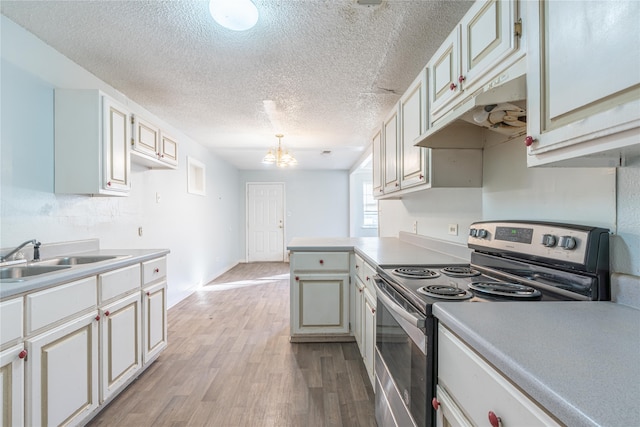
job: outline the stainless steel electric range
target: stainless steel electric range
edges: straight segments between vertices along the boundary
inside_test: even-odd
[[[544,222],[490,221],[471,224],[467,246],[472,249],[470,263],[454,265],[430,265],[427,259],[419,266],[380,266],[375,279],[377,292],[376,343],[375,361],[376,417],[379,427],[396,426],[432,426],[435,422],[435,413],[430,403],[435,395],[435,360],[436,320],[432,315],[432,305],[437,302],[485,302],[518,301],[530,303],[538,301],[593,301],[610,299],[609,268],[609,231],[602,228]]]

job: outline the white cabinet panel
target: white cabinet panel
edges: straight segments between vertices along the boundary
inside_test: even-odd
[[[640,14],[640,2],[634,1],[548,2],[526,2],[529,26],[540,30],[528,32],[527,69],[527,122],[528,166],[546,165],[569,166],[620,166],[620,158],[628,154],[640,154],[640,51],[632,34],[637,34],[637,18]],[[552,41],[562,40],[561,44]]]
[[[316,271],[320,272],[329,271],[349,271],[349,253],[343,252],[297,252],[293,258],[293,267],[295,271]]]
[[[460,75],[460,27],[457,25],[431,59],[428,65],[430,83],[429,97],[430,107],[431,123],[433,123],[445,113],[448,111],[448,107],[455,98],[461,89],[458,79]]]
[[[107,302],[117,297],[140,289],[141,275],[140,263],[126,267],[98,275],[98,282],[100,301],[102,303]]]
[[[442,388],[468,417],[472,422],[478,425],[486,424],[489,411],[501,418],[503,425],[524,426],[554,426],[558,425],[544,410],[520,391],[510,382],[447,329],[439,324],[438,329],[438,387]]]
[[[26,335],[28,336],[48,326],[52,326],[58,322],[69,319],[75,315],[88,311],[97,307],[97,292],[96,277],[92,276],[84,279],[79,280],[31,294],[26,296]]]
[[[101,403],[105,400],[138,371],[142,365],[141,338],[141,307],[140,292],[135,293],[100,309],[101,328],[100,332],[101,342]]]
[[[320,279],[307,279],[303,277],[299,278],[300,291],[300,327],[333,327],[340,326],[343,322],[341,306],[343,302],[342,294],[344,281],[329,278],[324,280]]]
[[[400,110],[400,138],[401,142],[400,169],[401,179],[400,184],[401,190],[415,185],[424,184],[428,178],[427,169],[427,149],[414,146],[414,141],[425,131],[426,127],[427,108],[426,97],[427,74],[425,69],[413,83],[399,102]]]
[[[372,160],[373,180],[372,178],[373,196],[380,196],[383,192],[383,165],[384,160],[381,129],[377,129],[373,138],[372,139]]]
[[[24,346],[21,342],[21,344],[0,352],[0,421],[3,426],[19,426],[24,425],[24,367],[25,359]]]
[[[398,111],[396,107],[383,123],[383,134],[384,138],[383,143],[384,151],[384,171],[382,175],[384,184],[384,194],[400,190],[399,168],[398,159],[399,155],[398,134]]]
[[[14,298],[0,303],[0,348],[22,340],[23,334],[23,298]]]
[[[26,382],[27,390],[26,405],[27,425],[45,425],[76,424],[98,406],[98,338],[97,340],[98,324],[95,313],[90,313],[26,341],[29,360],[26,369]]]
[[[142,321],[143,331],[143,362],[146,364],[153,360],[167,345],[167,319],[166,312],[167,298],[166,294],[167,290],[167,283],[164,281],[144,289],[142,293],[143,309],[142,307],[143,317]]]
[[[376,321],[376,297],[370,294],[368,290],[364,290],[363,323],[363,348],[364,346],[363,357],[364,363],[370,380],[372,385],[374,384],[374,355],[376,335],[375,333]]]
[[[166,256],[160,258],[148,261],[142,263],[142,285],[145,286],[154,282],[158,280],[162,280],[166,277],[167,271]]]

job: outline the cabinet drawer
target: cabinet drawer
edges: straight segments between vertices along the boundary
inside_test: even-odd
[[[301,271],[305,270],[314,271],[349,271],[349,252],[298,252],[293,254],[294,260],[294,271]]]
[[[522,426],[554,426],[559,425],[544,410],[526,396],[510,382],[447,329],[439,324],[438,329],[438,386],[444,388],[451,398],[468,416],[473,423],[479,425],[486,424],[489,412],[495,413],[501,420],[503,425]]]
[[[73,316],[97,307],[97,279],[95,275],[87,278],[72,282],[42,291],[31,294],[26,296],[26,335],[29,335],[38,330],[62,320],[67,319]]]
[[[166,257],[162,257],[157,259],[152,260],[142,263],[142,282],[143,286],[151,283],[155,281],[166,277]]]
[[[377,274],[375,270],[370,264],[364,263],[364,277],[363,282],[371,295],[375,298],[376,294],[375,286],[373,277]]]
[[[129,292],[140,288],[140,264],[136,264],[131,266],[108,272],[98,276],[99,293],[101,302],[106,302],[118,296],[123,295]]]
[[[357,277],[361,279],[360,280],[364,282],[365,278],[365,264],[364,260],[360,256],[356,254],[355,257],[355,270]]]
[[[21,339],[23,335],[23,298],[16,298],[0,303],[0,347],[1,347],[10,342],[17,341]]]

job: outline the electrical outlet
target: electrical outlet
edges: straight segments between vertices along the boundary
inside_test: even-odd
[[[156,203],[160,203],[161,201],[161,194],[158,192],[156,192]]]
[[[143,235],[143,229],[142,227],[138,227],[138,234],[141,238]]]
[[[458,234],[458,224],[449,224],[448,227],[448,234],[457,236]]]
[[[413,223],[413,233],[417,234],[417,227],[418,223],[419,222],[415,221]]]

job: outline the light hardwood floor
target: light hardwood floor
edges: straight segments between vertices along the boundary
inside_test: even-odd
[[[356,343],[293,344],[289,342],[289,263],[255,263],[239,265],[170,309],[168,315],[169,345],[154,364],[92,420],[89,426],[330,426],[375,426],[374,396]]]

